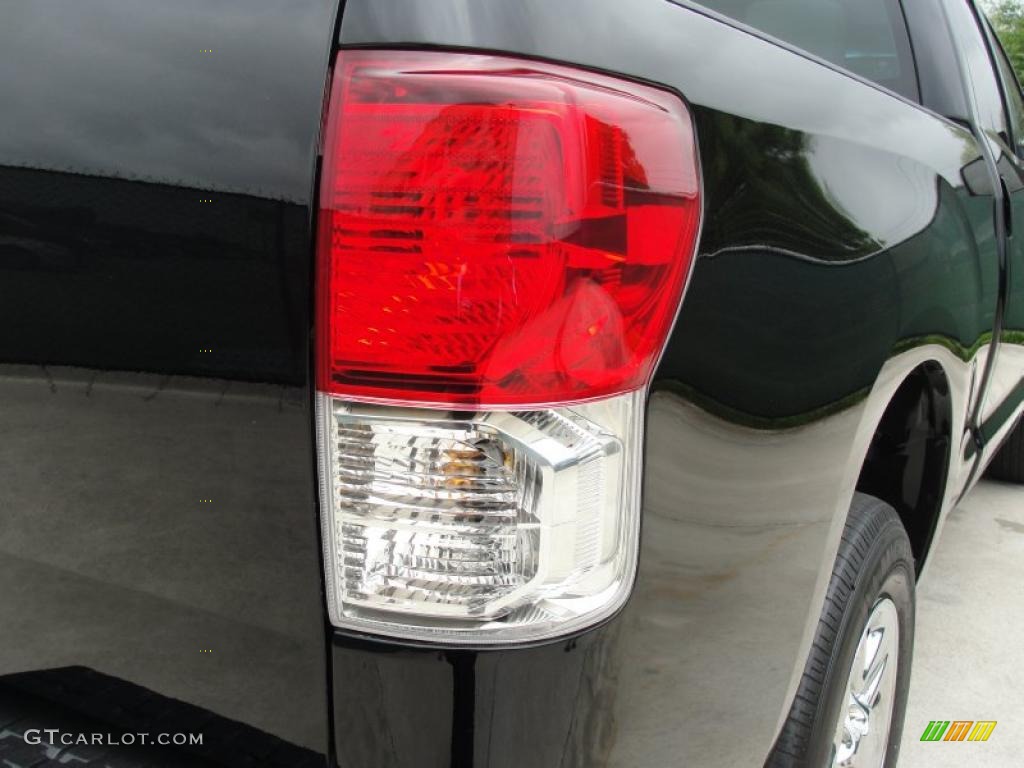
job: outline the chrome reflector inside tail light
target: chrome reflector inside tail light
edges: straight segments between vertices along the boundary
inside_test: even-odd
[[[518,412],[454,412],[359,404],[321,394],[318,401],[325,553],[331,621],[339,626],[412,638],[478,643],[513,642],[563,634],[601,620],[619,607],[630,590],[637,550],[641,395],[633,394],[577,406]]]

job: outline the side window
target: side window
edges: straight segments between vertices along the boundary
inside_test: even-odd
[[[950,23],[968,71],[969,83],[977,105],[979,126],[994,141],[1000,142],[1008,149],[1011,145],[1007,113],[1003,100],[1002,91],[993,66],[982,31],[968,2],[964,0],[948,0],[945,4],[950,19]]]
[[[918,100],[918,88],[905,21],[897,0],[694,0],[702,5],[818,56],[913,100]]]
[[[1001,41],[990,25],[989,30],[993,44],[992,46],[1005,96],[1012,137],[1018,157],[1024,157],[1024,100],[1017,76],[1007,56]]]

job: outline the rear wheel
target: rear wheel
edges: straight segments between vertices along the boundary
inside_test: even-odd
[[[772,768],[791,768],[795,766],[849,768],[892,768],[897,760],[909,685],[914,625],[914,562],[906,532],[893,508],[873,497],[856,494],[848,517],[811,652],[792,707],[768,763]]]
[[[1024,483],[1024,420],[1021,420],[1002,446],[989,466],[987,474],[994,479],[1016,483]]]

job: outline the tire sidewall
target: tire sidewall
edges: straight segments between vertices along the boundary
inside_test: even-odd
[[[870,543],[868,553],[860,567],[855,585],[844,608],[836,643],[832,650],[820,703],[821,709],[811,736],[807,766],[816,768],[829,765],[832,741],[841,710],[847,705],[844,699],[848,680],[861,636],[874,607],[879,600],[888,597],[896,607],[899,625],[897,672],[885,764],[885,768],[892,768],[897,762],[908,693],[912,658],[914,626],[914,589],[915,577],[912,558],[902,525],[896,520],[884,525],[875,540]]]

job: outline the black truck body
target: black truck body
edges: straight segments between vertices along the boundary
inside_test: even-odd
[[[920,572],[945,516],[980,477],[1024,409],[1024,168],[1010,95],[999,128],[969,77],[979,65],[963,35],[995,43],[956,14],[975,12],[962,0],[871,3],[900,21],[896,50],[911,69],[885,86],[718,10],[680,0],[345,0],[153,2],[35,0],[0,4],[0,758],[35,766],[23,734],[28,726],[109,732],[202,732],[202,745],[67,746],[64,753],[141,765],[382,767],[755,766],[768,760],[800,683],[854,491],[880,498],[900,514]],[[333,57],[348,48],[483,52],[562,64],[660,87],[680,96],[692,115],[701,175],[702,229],[685,297],[646,396],[641,537],[635,584],[623,609],[584,632],[534,643],[471,647],[381,637],[332,627],[325,605],[315,414],[315,254],[322,134]]]

